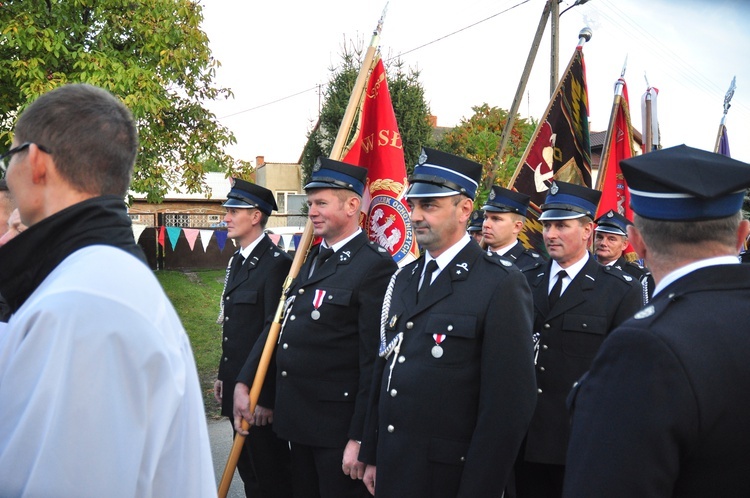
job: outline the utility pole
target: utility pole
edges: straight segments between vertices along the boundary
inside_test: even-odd
[[[559,22],[560,16],[572,8],[586,3],[590,0],[576,0],[573,5],[569,6],[561,12],[559,10],[559,4],[561,0],[551,0],[550,18],[551,38],[551,53],[550,76],[550,99],[553,96],[559,80]]]
[[[553,96],[559,79],[559,20],[560,16],[559,5],[559,0],[551,0],[550,20],[551,36],[551,55],[550,78],[550,99]]]

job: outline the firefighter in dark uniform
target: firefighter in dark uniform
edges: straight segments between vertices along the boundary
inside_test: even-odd
[[[740,213],[746,190],[750,185],[750,165],[724,156],[681,145],[628,159],[619,163],[630,190],[635,226],[629,228],[630,241],[636,251],[645,258],[657,283],[651,303],[608,336],[589,370],[570,395],[572,423],[564,496],[572,498],[689,497],[750,497],[750,361],[750,267],[737,261],[738,250],[750,229]]]
[[[530,197],[524,194],[498,186],[493,186],[483,207],[484,212],[483,235],[489,252],[507,258],[523,271],[541,266],[545,262],[538,253],[526,248],[518,239],[518,235],[523,229]]]
[[[600,264],[617,268],[629,274],[638,280],[643,288],[643,305],[647,304],[653,292],[654,282],[650,271],[634,261],[629,261],[622,255],[629,244],[627,233],[627,227],[633,223],[625,217],[613,210],[610,210],[594,221],[597,225],[595,229],[594,252],[597,260]]]
[[[478,243],[482,244],[482,227],[484,218],[482,210],[476,210],[472,212],[467,230],[470,236]]]
[[[365,189],[366,169],[321,157],[313,168],[311,182],[306,185],[308,215],[314,227],[314,234],[322,238],[322,242],[313,248],[288,292],[284,321],[276,352],[276,378],[274,428],[277,434],[290,442],[294,493],[296,497],[344,498],[370,496],[361,480],[365,465],[358,460],[372,376],[372,368],[378,352],[380,316],[383,297],[390,278],[398,267],[385,248],[371,242],[359,226],[362,195]],[[262,347],[257,345],[240,375],[234,396],[246,402]],[[240,415],[247,419],[247,414],[235,410],[235,428],[241,424]]]
[[[530,291],[522,273],[510,261],[490,256],[473,242],[465,231],[482,168],[480,164],[453,155],[425,148],[409,180],[410,186],[406,194],[417,241],[427,252],[418,260],[404,267],[391,281],[383,306],[380,353],[373,380],[373,395],[368,414],[367,431],[360,456],[368,463],[364,483],[379,498],[426,497],[482,497],[501,496],[531,415],[536,397],[533,375],[532,302]]]
[[[227,235],[241,247],[233,255],[227,268],[225,287],[222,297],[222,311],[219,322],[223,324],[222,353],[214,394],[221,405],[221,413],[232,421],[235,381],[250,352],[279,303],[283,284],[291,265],[291,258],[276,246],[264,232],[269,215],[277,208],[273,193],[268,189],[240,179],[233,179],[231,189],[223,206],[227,209],[224,220],[227,225]],[[248,498],[291,497],[290,472],[290,459],[288,443],[278,438],[270,425],[260,423],[253,427],[240,455],[237,465]],[[272,413],[259,407],[254,416],[267,420],[272,417]]]
[[[550,259],[538,272],[525,272],[534,297],[534,329],[537,351],[536,376],[538,392],[537,404],[517,467],[516,477],[517,497],[522,498],[557,498],[561,497],[566,451],[569,434],[569,421],[565,400],[574,383],[586,372],[601,343],[610,331],[638,311],[642,302],[640,286],[634,278],[618,269],[599,265],[588,251],[594,227],[593,218],[601,192],[582,186],[556,181],[550,187],[539,219],[543,225],[543,237]]]

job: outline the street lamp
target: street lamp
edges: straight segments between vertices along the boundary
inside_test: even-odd
[[[559,1],[551,0],[550,20],[551,30],[551,57],[550,80],[550,97],[551,99],[557,86],[559,75],[559,61],[558,57],[559,51],[559,20],[560,16],[572,8],[586,3],[590,0],[577,0],[570,6],[559,12]]]

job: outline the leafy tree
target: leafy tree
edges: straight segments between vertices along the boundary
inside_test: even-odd
[[[354,43],[344,46],[340,66],[330,68],[331,77],[324,92],[324,101],[318,123],[308,135],[308,141],[303,152],[302,159],[303,176],[305,182],[309,181],[312,166],[319,155],[330,155],[364,56],[361,40],[356,47]],[[429,107],[425,101],[424,90],[419,81],[419,72],[414,70],[405,71],[402,61],[396,60],[391,63],[386,62],[389,90],[404,150],[407,174],[411,172],[418,159],[422,146],[431,144],[432,128],[429,122]],[[347,143],[353,138],[354,128],[350,133]]]
[[[500,138],[508,117],[508,111],[497,107],[492,107],[485,103],[472,108],[474,114],[468,119],[462,119],[461,123],[444,135],[437,145],[438,149],[458,155],[466,157],[484,165],[481,189],[475,201],[477,207],[483,205],[489,191],[489,186],[486,181],[489,173],[496,163],[500,164],[494,180],[494,184],[504,186],[508,184],[531,137],[536,126],[536,121],[516,117],[512,131],[502,159],[498,159],[497,150],[500,144]]]
[[[203,191],[204,162],[223,165],[225,170],[242,175],[249,173],[249,163],[237,161],[224,153],[224,147],[236,141],[230,131],[218,123],[215,116],[202,106],[202,102],[231,96],[231,91],[214,85],[215,70],[220,64],[210,53],[206,34],[201,30],[202,6],[196,0],[152,0],[145,2],[126,0],[18,0],[1,2],[0,8],[0,144],[10,144],[13,124],[19,112],[41,94],[66,83],[83,82],[102,87],[119,96],[132,111],[139,127],[140,147],[132,189],[147,194],[149,201],[160,201],[170,185],[181,184],[190,192]]]

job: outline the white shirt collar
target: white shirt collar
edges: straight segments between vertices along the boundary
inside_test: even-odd
[[[342,248],[345,245],[354,238],[363,230],[359,226],[356,231],[346,238],[336,243],[332,246],[330,246],[335,252]],[[324,239],[321,243],[321,247],[329,247]]]
[[[567,276],[563,281],[561,292],[564,292],[568,285],[577,275],[587,263],[590,257],[590,255],[587,250],[584,255],[576,262],[566,268],[562,268],[555,260],[552,260],[549,278],[548,293],[552,288],[557,279],[555,277],[561,270],[565,270]]]
[[[468,233],[464,233],[463,237],[457,242],[446,250],[436,258],[432,258],[428,250],[425,255],[425,264],[422,273],[429,262],[434,259],[438,265],[438,269],[433,272],[432,282],[437,276],[458,254],[471,240],[471,238]]]
[[[517,244],[519,244],[517,240],[510,244],[499,249],[500,250],[492,251],[501,256],[503,256],[509,251]]]
[[[712,266],[730,264],[740,264],[739,259],[735,256],[725,255],[727,256],[721,256],[699,260],[681,267],[667,274],[656,286],[652,296],[656,296],[659,292],[672,283],[692,272],[701,268]]]
[[[261,240],[265,235],[264,233],[261,233],[261,235],[246,247],[240,249],[240,253],[244,259],[247,259],[252,252],[257,246]]]

